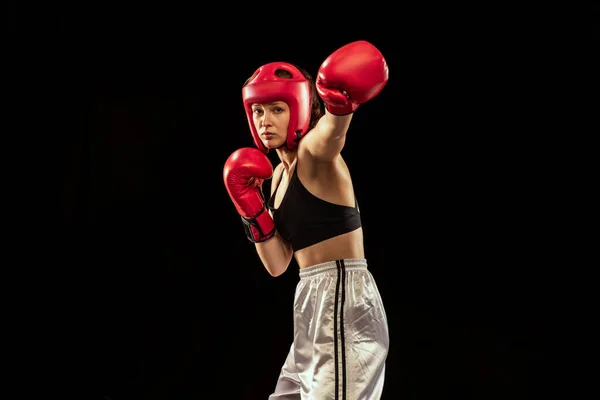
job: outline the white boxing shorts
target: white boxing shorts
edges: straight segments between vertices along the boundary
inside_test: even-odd
[[[296,287],[294,305],[294,339],[278,378],[274,392],[269,396],[269,400],[293,399],[302,400],[376,400],[381,398],[384,383],[385,365],[389,344],[387,317],[375,280],[368,269],[366,259],[343,259],[299,269],[300,279]]]

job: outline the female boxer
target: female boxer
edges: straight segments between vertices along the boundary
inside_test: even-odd
[[[388,81],[388,66],[380,51],[369,42],[356,41],[339,48],[321,64],[315,82],[306,71],[288,63],[276,62],[263,65],[247,80],[242,89],[242,98],[256,148],[242,148],[232,153],[225,163],[223,176],[226,188],[242,220],[248,239],[253,243],[266,270],[274,277],[286,271],[293,257],[300,268],[294,303],[294,338],[270,399],[370,399],[379,399],[382,394],[389,341],[387,318],[379,291],[365,259],[360,211],[349,170],[341,154],[353,115],[359,107],[380,93]],[[267,203],[262,190],[262,182],[272,178],[271,193]],[[274,171],[266,153],[276,151],[280,161]]]

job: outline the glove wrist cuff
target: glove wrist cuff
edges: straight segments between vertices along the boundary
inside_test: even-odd
[[[329,104],[326,104],[326,107],[329,112],[330,113],[334,115],[339,116],[348,115],[354,113],[358,107],[358,105],[350,103],[350,104],[342,106],[337,106]]]
[[[276,230],[271,215],[266,211],[266,207],[263,207],[259,213],[254,218],[248,218],[241,216],[241,218],[246,235],[249,241],[256,243],[264,242],[274,236]]]

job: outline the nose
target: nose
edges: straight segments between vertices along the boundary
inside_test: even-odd
[[[261,121],[262,125],[265,127],[271,126],[270,117],[270,113],[267,111],[265,111],[262,116]]]

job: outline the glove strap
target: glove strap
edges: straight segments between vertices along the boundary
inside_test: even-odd
[[[266,207],[263,207],[259,213],[253,218],[248,218],[241,216],[241,218],[246,235],[249,241],[256,243],[264,242],[274,236],[276,229],[271,219],[271,217],[266,211]],[[265,229],[271,229],[267,232],[264,232],[263,227],[268,227]]]
[[[342,106],[338,106],[334,105],[326,104],[327,110],[332,114],[338,116],[348,115],[354,113],[358,107],[358,105],[356,104],[349,103],[348,105]]]

